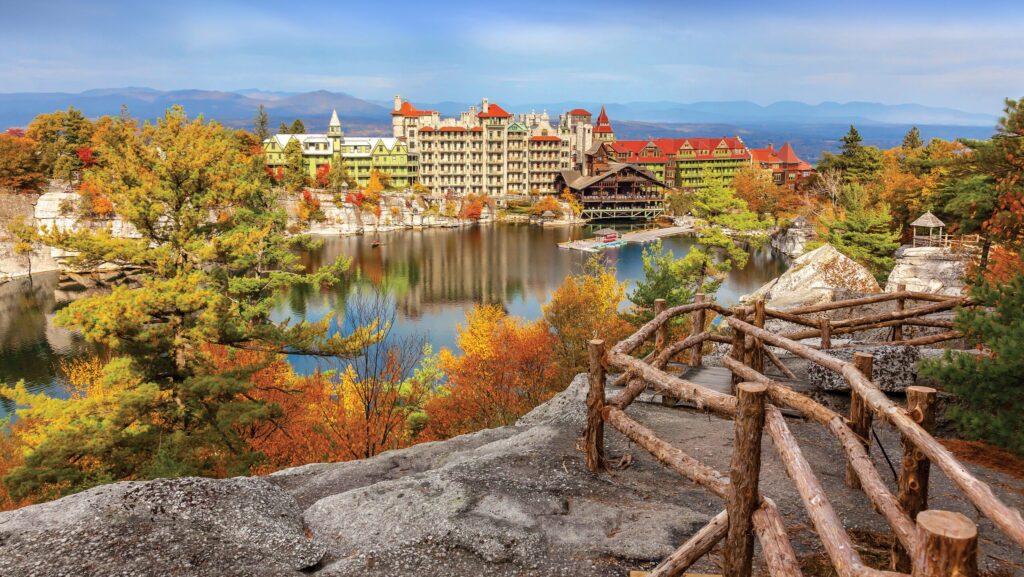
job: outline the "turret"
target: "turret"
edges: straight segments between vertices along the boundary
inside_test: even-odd
[[[335,109],[334,111],[333,109],[331,118],[328,127],[328,136],[342,136],[343,133],[340,120]]]

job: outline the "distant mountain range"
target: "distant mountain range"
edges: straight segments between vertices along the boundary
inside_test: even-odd
[[[816,159],[822,150],[832,150],[850,123],[858,126],[867,143],[888,147],[896,143],[910,125],[918,125],[926,138],[990,137],[997,119],[994,115],[912,104],[891,105],[863,102],[806,104],[801,102],[778,102],[765,106],[746,101],[680,103],[671,101],[604,103],[619,137],[632,138],[690,135],[712,136],[740,134],[752,147],[788,139],[810,160]],[[325,130],[332,109],[337,109],[347,133],[371,135],[390,135],[391,102],[364,100],[342,92],[319,91],[299,93],[261,90],[253,88],[230,91],[192,90],[163,91],[142,87],[87,90],[80,93],[0,93],[0,128],[25,126],[38,114],[75,106],[91,117],[117,114],[123,104],[135,118],[154,119],[174,104],[183,105],[190,115],[202,114],[233,127],[250,127],[257,107],[263,103],[271,117],[271,128],[300,117],[309,130]],[[559,113],[575,108],[585,108],[596,114],[603,103],[582,101],[512,103],[496,98],[508,110],[518,112],[547,110],[555,120]],[[447,117],[466,109],[470,103],[448,101],[435,103],[413,102],[418,108],[438,110]]]

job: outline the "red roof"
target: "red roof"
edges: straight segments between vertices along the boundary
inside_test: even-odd
[[[440,127],[440,131],[445,132],[465,132],[467,129],[463,127],[455,126],[448,126],[444,127]]]
[[[775,154],[776,151],[770,147],[768,148],[754,148],[750,149],[753,162],[764,164],[772,164],[781,162]]]
[[[435,129],[433,127],[427,126],[426,126],[419,128],[420,132],[427,132],[432,131]]]
[[[391,113],[394,116],[404,116],[408,117],[425,116],[429,116],[433,114],[433,111],[416,109],[412,104],[407,101],[403,101],[400,109]]]
[[[621,153],[625,152],[630,153],[637,153],[647,146],[650,141],[636,140],[620,140],[610,144],[615,152]]]
[[[473,132],[481,132],[483,131],[482,127],[476,126],[470,128],[470,131]]]
[[[602,106],[601,111],[596,122],[596,126],[593,130],[594,133],[613,133],[613,131],[604,106]]]
[[[804,161],[800,161],[797,166],[797,170],[804,171],[809,171],[813,169],[812,165]]]
[[[529,141],[544,142],[557,142],[561,141],[561,138],[557,136],[548,136],[541,135],[535,136],[530,137]]]
[[[625,162],[632,163],[656,163],[661,164],[665,163],[670,162],[671,159],[667,156],[662,155],[662,156],[651,157],[635,156],[628,158]]]
[[[802,161],[798,158],[790,144],[787,141],[777,153],[778,158],[783,162],[787,164],[794,164]]]
[[[507,118],[513,116],[496,104],[489,104],[487,112],[479,112],[477,117],[482,118]]]
[[[570,116],[591,116],[590,112],[586,110],[581,108],[570,110],[568,114]]]

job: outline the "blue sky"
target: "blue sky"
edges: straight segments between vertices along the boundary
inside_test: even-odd
[[[221,89],[258,88],[283,91],[336,90],[371,99],[387,99],[397,92],[417,102],[470,101],[483,96],[509,103],[552,102],[564,100],[645,101],[751,100],[763,104],[779,100],[911,102],[996,113],[1004,96],[1024,97],[1024,5],[1022,1],[796,2],[685,1],[564,2],[553,0],[418,2],[395,1],[223,2],[184,0],[149,2],[0,0],[4,33],[0,37],[0,91],[70,91],[119,86]]]

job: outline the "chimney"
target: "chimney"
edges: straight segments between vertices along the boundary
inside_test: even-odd
[[[483,113],[485,113],[485,114],[489,112],[489,101],[485,96],[482,100],[481,108]]]
[[[394,99],[393,110],[396,112],[400,110],[401,106],[401,99],[400,95],[395,94]]]
[[[768,147],[769,152],[774,151],[773,144],[771,143],[769,143],[767,149]]]

